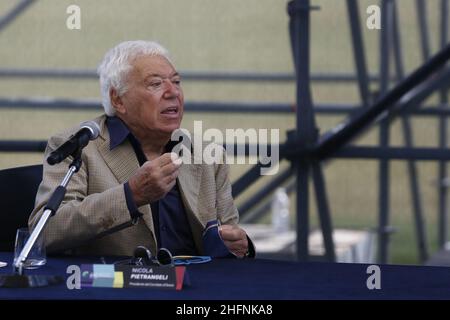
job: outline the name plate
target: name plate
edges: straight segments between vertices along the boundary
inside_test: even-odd
[[[185,279],[185,266],[142,266],[101,264],[90,264],[88,265],[81,265],[81,287],[88,287],[126,288],[157,288],[181,290]]]

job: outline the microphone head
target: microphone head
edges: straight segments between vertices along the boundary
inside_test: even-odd
[[[160,265],[172,265],[173,263],[173,257],[171,253],[168,249],[164,248],[160,248],[157,253],[157,261],[158,261]]]
[[[100,130],[100,128],[98,124],[94,121],[85,121],[80,124],[81,129],[85,128],[89,130],[91,132],[90,139],[90,140],[94,140],[95,139],[99,136]]]
[[[137,246],[134,251],[133,257],[135,261],[143,261],[144,263],[144,265],[151,265],[152,263],[152,254],[150,250],[144,246],[140,245],[141,246]]]

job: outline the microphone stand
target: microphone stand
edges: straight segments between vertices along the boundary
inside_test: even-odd
[[[19,255],[13,265],[14,275],[0,275],[0,287],[40,287],[60,283],[64,281],[63,277],[44,275],[23,275],[23,266],[29,254],[35,243],[41,234],[49,218],[55,214],[65,196],[67,186],[74,173],[78,172],[82,163],[81,157],[82,147],[79,147],[72,155],[74,159],[70,165],[68,171],[59,186],[55,189],[46,206],[43,213]]]

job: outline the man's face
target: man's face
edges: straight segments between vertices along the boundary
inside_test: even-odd
[[[184,98],[181,86],[181,80],[179,75],[171,64],[163,56],[141,56],[132,62],[133,69],[128,75],[127,80],[128,90],[122,95],[121,99],[123,107],[117,109],[120,116],[130,128],[133,128],[142,132],[153,132],[159,135],[171,134],[175,129],[179,128],[182,119],[184,106]]]

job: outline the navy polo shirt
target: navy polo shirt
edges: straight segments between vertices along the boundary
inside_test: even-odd
[[[152,215],[154,224],[155,234],[159,248],[163,247],[167,249],[174,255],[198,255],[190,227],[182,200],[178,184],[178,181],[173,188],[161,199],[155,202],[151,203]],[[128,139],[132,145],[139,164],[142,166],[147,160],[139,142],[133,135],[123,121],[117,117],[107,117],[106,122],[110,137],[110,150],[112,150],[123,142]],[[142,215],[134,202],[128,182],[124,183],[124,191],[126,199],[126,203],[132,219],[138,218]],[[170,152],[173,142],[169,142],[166,146],[166,151]]]

